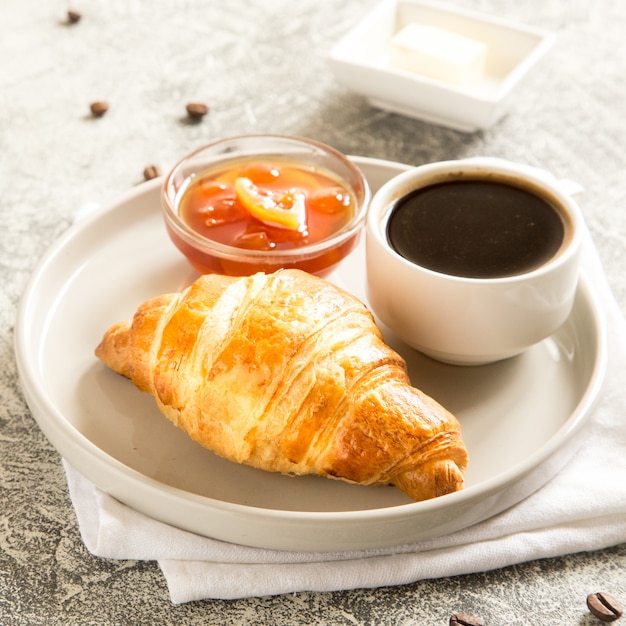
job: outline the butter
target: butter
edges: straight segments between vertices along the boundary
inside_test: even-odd
[[[488,46],[484,43],[437,27],[415,23],[411,23],[402,29],[391,40],[390,63],[393,67],[413,72],[458,85],[468,85],[480,78],[484,72]]]

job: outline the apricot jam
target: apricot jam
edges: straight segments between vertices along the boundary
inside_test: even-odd
[[[200,273],[218,273],[234,275],[246,275],[258,271],[272,272],[282,267],[296,267],[322,276],[355,246],[358,234],[327,247],[322,244],[350,224],[357,211],[357,201],[348,186],[328,171],[278,157],[237,159],[214,169],[208,169],[189,179],[179,193],[178,216],[191,230],[208,241],[202,250],[184,241],[169,227],[169,233],[175,243]],[[235,253],[221,254],[212,248],[219,248],[220,244],[236,248]]]

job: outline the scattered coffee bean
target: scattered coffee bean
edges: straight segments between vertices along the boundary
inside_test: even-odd
[[[162,176],[162,171],[160,167],[156,165],[148,165],[144,170],[144,177],[146,181]]]
[[[451,616],[449,622],[450,626],[484,626],[484,622],[481,618],[474,616],[466,614],[456,614]]]
[[[198,102],[191,102],[186,105],[187,114],[191,118],[195,120],[199,120],[203,118],[209,112],[209,108],[206,104]]]
[[[82,17],[82,15],[80,12],[70,9],[67,12],[67,18],[69,23],[74,24],[78,23]]]
[[[90,107],[92,115],[96,117],[101,117],[108,111],[109,107],[108,103],[103,101],[99,101],[91,103]]]
[[[618,601],[609,594],[602,592],[597,592],[587,596],[587,605],[590,611],[595,617],[604,622],[612,622],[620,618],[623,613],[623,609]]]

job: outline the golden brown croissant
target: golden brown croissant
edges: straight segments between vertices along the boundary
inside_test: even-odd
[[[153,395],[162,413],[199,443],[228,459],[269,471],[301,475],[315,474],[363,484],[394,484],[415,500],[422,500],[462,489],[467,456],[457,420],[435,401],[410,385],[404,360],[384,343],[369,311],[360,301],[326,281],[297,270],[284,270],[271,274],[237,278],[214,275],[202,276],[182,293],[158,296],[140,306],[131,324],[124,322],[111,327],[96,350],[96,355],[115,371],[131,379],[138,388]]]

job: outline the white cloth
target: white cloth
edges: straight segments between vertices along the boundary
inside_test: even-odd
[[[92,554],[106,558],[157,560],[166,579],[172,602],[179,603],[208,598],[227,599],[271,595],[299,591],[327,591],[403,584],[419,580],[490,570],[530,560],[613,546],[626,541],[626,394],[623,382],[626,378],[626,324],[608,286],[594,248],[588,239],[584,266],[603,302],[607,317],[609,336],[609,358],[607,380],[603,395],[589,425],[585,445],[556,477],[535,493],[507,511],[475,526],[443,537],[387,549],[327,554],[265,550],[216,541],[174,528],[138,513],[104,493],[64,462],[71,497],[84,543]]]

